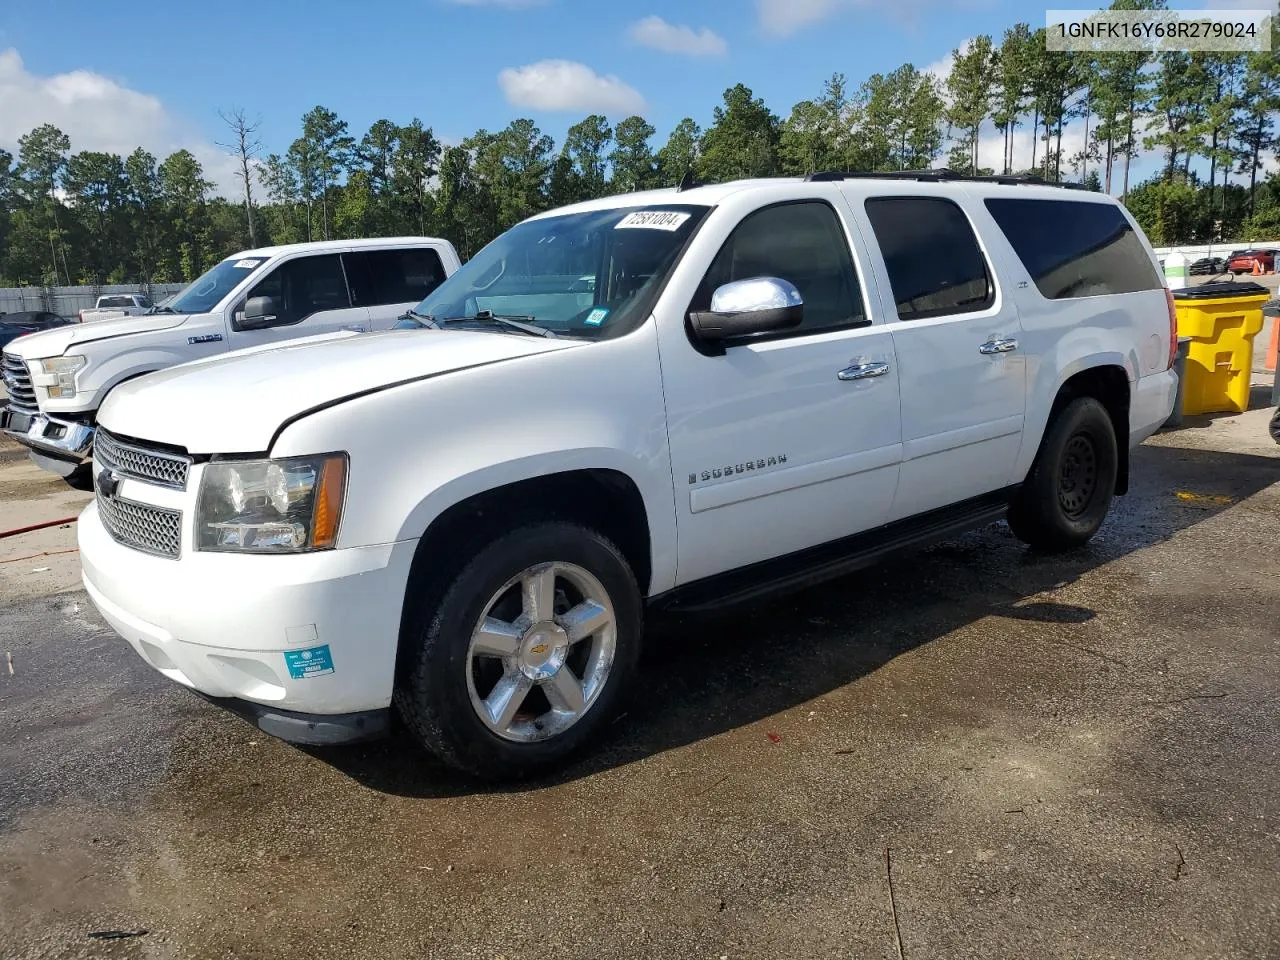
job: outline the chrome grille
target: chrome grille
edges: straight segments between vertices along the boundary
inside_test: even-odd
[[[99,492],[97,496],[98,512],[104,527],[116,542],[128,547],[164,558],[177,558],[180,554],[182,511],[141,504],[118,497],[105,497]]]
[[[110,470],[119,477],[129,477],[162,486],[185,490],[191,459],[180,455],[146,448],[123,442],[100,427],[95,434],[93,455],[101,466]]]
[[[39,413],[36,396],[31,377],[26,364],[22,359],[9,353],[3,353],[0,363],[0,374],[9,398],[10,408],[29,414]]]

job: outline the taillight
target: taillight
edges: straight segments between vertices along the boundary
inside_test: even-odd
[[[1172,291],[1166,287],[1165,290],[1170,328],[1168,359],[1167,369],[1172,369],[1176,362],[1178,350],[1178,325],[1175,300]]]

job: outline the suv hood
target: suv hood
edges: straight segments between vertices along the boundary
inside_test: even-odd
[[[183,447],[192,454],[267,452],[279,425],[306,411],[395,384],[507,359],[586,345],[584,341],[532,337],[515,334],[463,331],[405,330],[313,339],[229,354],[173,367],[121,384],[109,393],[99,413],[99,422],[108,430],[128,437]]]
[[[6,346],[5,351],[26,360],[41,359],[63,355],[71,346],[130,334],[160,331],[179,326],[192,315],[164,313],[122,317],[69,325],[35,333],[19,338]]]

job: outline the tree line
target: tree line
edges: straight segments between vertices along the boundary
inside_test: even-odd
[[[217,196],[195,156],[182,149],[161,160],[140,148],[125,157],[98,151],[72,152],[67,134],[46,123],[19,139],[17,157],[0,149],[0,285],[186,281],[238,248],[309,240],[403,234],[446,236],[466,259],[504,229],[542,210],[598,196],[677,184],[690,173],[701,183],[829,170],[892,171],[946,166],[961,173],[1033,174],[1050,181],[1073,180],[1120,195],[1156,245],[1280,236],[1280,177],[1264,172],[1277,154],[1276,114],[1280,111],[1280,42],[1267,53],[1076,53],[1047,51],[1044,31],[1018,22],[997,40],[983,34],[956,51],[943,78],[908,64],[853,85],[839,72],[783,119],[742,83],[726,90],[706,129],[686,116],[659,147],[654,126],[636,115],[615,124],[594,114],[571,126],[560,145],[525,117],[498,131],[480,130],[457,145],[445,145],[424,121],[377,120],[360,137],[334,112],[320,105],[303,115],[300,134],[283,153],[262,155],[258,124],[239,109],[222,115],[241,187],[236,199]],[[1142,183],[1131,183],[1132,163],[1142,150],[1158,154],[1161,168]],[[1064,149],[1064,130],[1085,130],[1081,149]],[[1112,8],[1154,7],[1164,0],[1116,0]],[[1000,135],[1000,157],[981,135],[993,126]]]

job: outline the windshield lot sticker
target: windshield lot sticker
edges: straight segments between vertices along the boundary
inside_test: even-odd
[[[637,211],[627,215],[616,225],[615,229],[654,229],[673,232],[679,229],[689,218],[691,214],[672,211]]]
[[[608,315],[609,311],[607,308],[595,308],[583,321],[586,326],[600,326]]]
[[[243,259],[233,263],[233,268],[238,269],[252,269],[261,264],[264,261],[260,259]]]
[[[284,652],[287,668],[291,678],[301,680],[335,673],[329,645],[323,645],[318,647]]]

